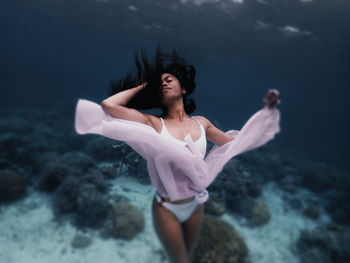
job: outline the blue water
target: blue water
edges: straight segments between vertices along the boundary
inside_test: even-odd
[[[222,130],[239,129],[252,114],[261,108],[261,101],[268,89],[274,88],[280,90],[281,132],[262,153],[280,154],[279,167],[292,166],[298,169],[301,180],[297,186],[312,189],[310,181],[316,184],[315,198],[331,198],[335,203],[348,201],[349,180],[344,180],[344,174],[349,174],[349,154],[350,112],[348,104],[350,77],[350,2],[345,0],[252,0],[230,1],[190,0],[186,1],[168,0],[138,0],[130,1],[108,0],[0,0],[0,84],[1,144],[0,169],[12,169],[28,178],[35,178],[40,172],[40,167],[51,159],[46,153],[61,155],[71,151],[86,151],[87,139],[76,136],[72,127],[74,106],[78,98],[84,98],[99,102],[106,97],[110,81],[118,78],[132,68],[134,51],[144,46],[151,54],[159,40],[166,48],[179,47],[187,61],[195,66],[197,71],[197,87],[193,95],[197,105],[196,115],[202,115],[219,125]],[[338,224],[349,226],[349,217],[339,215],[341,207],[327,210],[337,212],[334,221]],[[241,158],[244,163],[255,159],[248,155]],[[277,174],[261,180],[279,180]],[[268,168],[257,162],[266,175]],[[324,189],[329,182],[329,191]]]

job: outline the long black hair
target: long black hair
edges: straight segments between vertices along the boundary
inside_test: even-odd
[[[109,96],[125,90],[138,86],[147,81],[146,87],[136,94],[125,106],[130,108],[139,109],[146,109],[161,108],[163,112],[162,116],[167,116],[167,109],[161,102],[161,98],[162,94],[161,89],[161,75],[164,73],[169,73],[175,76],[179,80],[181,87],[186,90],[186,94],[183,94],[184,109],[187,114],[190,114],[194,112],[196,107],[194,100],[187,97],[196,89],[195,78],[196,72],[194,66],[186,63],[185,59],[180,56],[179,51],[175,48],[170,52],[168,53],[162,50],[158,42],[153,61],[148,58],[145,51],[141,50],[139,55],[136,50],[134,57],[137,72],[133,70],[117,80],[118,81],[111,81],[109,92]]]

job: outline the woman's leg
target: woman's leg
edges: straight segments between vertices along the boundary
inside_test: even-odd
[[[167,252],[171,262],[176,263],[189,263],[189,260],[186,248],[182,229],[181,224],[170,211],[158,204],[154,197],[152,204],[152,208],[153,222],[155,230],[164,247]]]
[[[203,216],[204,205],[203,204],[199,204],[191,216],[188,220],[182,223],[182,227],[184,236],[187,253],[190,256],[192,252],[199,233]]]

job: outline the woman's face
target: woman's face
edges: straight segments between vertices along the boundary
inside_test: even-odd
[[[167,99],[168,98],[174,98],[174,97],[178,98],[178,97],[182,98],[182,94],[186,93],[185,89],[182,89],[179,81],[175,76],[169,73],[163,73],[161,76],[161,89],[163,100],[164,103]]]

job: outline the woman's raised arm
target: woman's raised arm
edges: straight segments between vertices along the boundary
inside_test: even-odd
[[[220,146],[234,139],[230,136],[214,126],[209,120],[202,116],[195,116],[200,119],[203,124],[204,122],[205,127],[207,140],[208,140],[213,143]],[[270,89],[267,93],[263,100],[263,107],[268,107],[271,109],[277,106],[282,101],[278,99],[279,93],[279,91],[275,89]]]
[[[148,114],[144,114],[137,110],[130,108],[125,107],[129,100],[134,96],[148,84],[144,83],[136,87],[122,91],[115,94],[107,98],[101,102],[101,106],[104,111],[112,117],[122,119],[138,122],[152,126],[152,124],[148,116]]]

